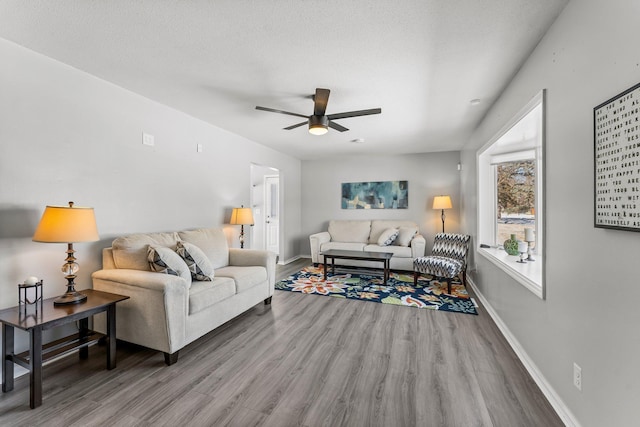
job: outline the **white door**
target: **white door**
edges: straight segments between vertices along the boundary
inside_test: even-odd
[[[279,253],[279,176],[275,175],[264,176],[265,200],[265,237],[266,249],[277,254]]]

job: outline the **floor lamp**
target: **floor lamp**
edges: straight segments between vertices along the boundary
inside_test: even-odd
[[[445,231],[445,214],[444,209],[452,209],[452,203],[449,195],[442,195],[434,197],[433,209],[441,209],[442,230],[443,234]]]
[[[233,225],[241,225],[241,231],[239,236],[241,248],[245,247],[244,246],[244,225],[254,225],[254,221],[252,212],[252,208],[245,208],[242,204],[240,208],[233,208],[230,224]]]

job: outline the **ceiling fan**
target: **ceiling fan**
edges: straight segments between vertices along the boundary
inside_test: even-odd
[[[334,120],[366,115],[381,114],[381,108],[354,111],[325,115],[330,92],[330,89],[316,88],[316,91],[312,98],[314,102],[314,111],[312,115],[305,115],[281,110],[258,106],[254,107],[259,110],[289,115],[306,118],[308,120],[283,128],[289,130],[308,124],[310,133],[316,135],[322,135],[328,132],[329,127],[335,130],[342,132],[348,131],[349,129],[333,121]]]

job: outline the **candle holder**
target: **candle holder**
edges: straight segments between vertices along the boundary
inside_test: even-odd
[[[26,317],[32,317],[37,318],[38,314],[42,312],[43,297],[43,293],[42,289],[43,285],[43,280],[30,280],[28,279],[24,283],[18,284],[19,313],[21,318]],[[35,312],[29,315],[27,313],[29,306],[35,306]],[[33,299],[29,299],[28,292],[31,289],[35,290]]]
[[[524,252],[520,252],[519,255],[520,259],[517,261],[515,262],[522,263],[526,263],[527,252],[526,251]]]
[[[516,262],[520,263],[524,263],[527,261],[525,261],[527,254],[527,247],[528,247],[526,243],[521,241],[518,241],[518,250],[520,259]]]
[[[526,260],[529,261],[535,261],[535,260],[532,256],[532,249],[534,245],[534,241],[527,241],[528,246],[527,250],[527,254],[528,256]]]
[[[534,245],[535,240],[534,235],[534,230],[531,228],[526,228],[524,229],[525,233],[525,239],[523,239],[527,242],[528,246],[527,251],[528,258],[527,256],[527,261],[535,261],[535,260],[532,255],[532,249]]]

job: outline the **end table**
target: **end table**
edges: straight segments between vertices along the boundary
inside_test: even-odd
[[[14,362],[30,371],[30,408],[36,408],[42,404],[42,364],[51,359],[78,349],[80,359],[88,359],[88,346],[105,338],[107,345],[107,369],[116,368],[116,304],[130,297],[90,289],[80,291],[88,297],[85,302],[78,304],[53,306],[54,297],[44,300],[36,312],[35,306],[24,307],[20,306],[0,310],[0,321],[2,325],[2,392],[8,392],[14,389]],[[43,345],[42,340],[42,332],[77,320],[80,324],[78,333]],[[14,354],[14,327],[29,332],[29,350],[18,354]],[[107,331],[106,335],[88,329],[88,317],[106,311],[107,319]]]

